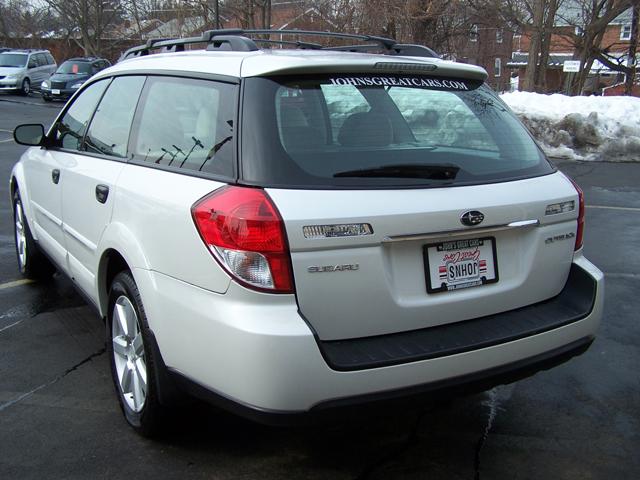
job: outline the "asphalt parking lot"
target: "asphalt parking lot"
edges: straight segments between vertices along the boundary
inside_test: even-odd
[[[384,416],[312,428],[272,428],[256,425],[197,403],[174,417],[171,430],[163,439],[152,441],[137,436],[123,421],[112,387],[104,344],[103,324],[62,277],[47,284],[22,282],[17,271],[13,241],[13,222],[8,187],[11,168],[25,148],[13,143],[10,132],[18,123],[50,123],[63,104],[46,104],[35,95],[26,98],[0,94],[0,245],[0,478],[131,478],[300,479],[640,479],[640,233],[640,163],[585,163],[562,161],[557,164],[584,188],[587,202],[585,255],[607,274],[605,316],[596,341],[587,353],[557,368],[513,384],[415,412],[390,412]]]

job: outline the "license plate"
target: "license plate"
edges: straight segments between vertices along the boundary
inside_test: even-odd
[[[53,89],[51,90],[52,94],[57,95],[59,95],[61,93],[59,89]]]
[[[428,293],[435,293],[472,287],[498,282],[498,272],[495,240],[494,236],[475,239],[455,240],[424,246],[424,259]]]

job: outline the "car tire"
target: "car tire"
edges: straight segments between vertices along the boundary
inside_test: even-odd
[[[119,403],[125,418],[131,427],[143,436],[153,437],[162,431],[162,419],[164,415],[164,408],[159,401],[156,380],[156,360],[151,342],[151,335],[141,297],[135,281],[129,271],[123,271],[115,276],[110,288],[106,326],[107,338],[107,347],[113,380]]]
[[[51,262],[41,251],[34,239],[30,230],[22,204],[19,193],[16,189],[13,198],[14,224],[14,237],[19,270],[24,277],[31,279],[37,279],[42,280],[51,278],[56,269]]]
[[[20,94],[24,96],[28,96],[31,90],[31,86],[29,78],[25,78],[22,83],[21,85]]]
[[[48,96],[44,95],[42,97],[45,102],[51,102],[52,100],[52,98]]]

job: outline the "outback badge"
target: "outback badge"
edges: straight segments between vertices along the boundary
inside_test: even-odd
[[[462,214],[460,218],[461,223],[466,226],[475,226],[480,224],[484,219],[484,214],[479,211],[468,211]]]

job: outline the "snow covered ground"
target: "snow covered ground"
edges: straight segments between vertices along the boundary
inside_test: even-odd
[[[549,156],[569,158],[581,160],[640,161],[640,98],[619,96],[615,97],[571,97],[559,94],[547,95],[525,92],[511,92],[500,96],[529,128]]]

